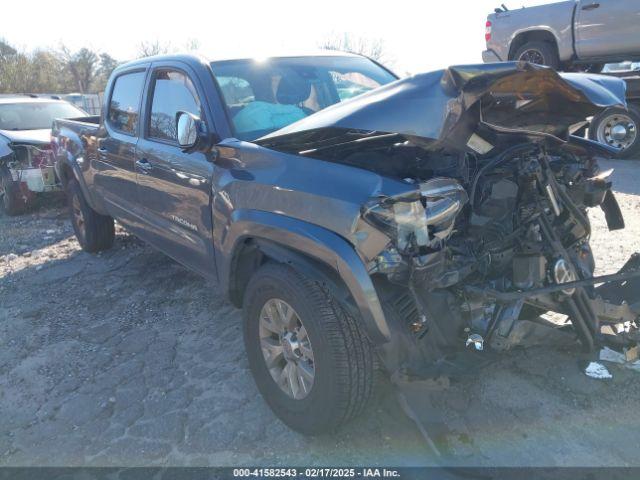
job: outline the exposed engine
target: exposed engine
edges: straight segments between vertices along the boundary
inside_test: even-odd
[[[497,155],[472,162],[465,156],[455,178],[439,176],[437,170],[431,179],[406,179],[418,186],[413,194],[386,198],[366,206],[362,217],[387,232],[393,240],[374,262],[371,273],[383,278],[381,288],[388,308],[404,330],[411,331],[422,353],[414,365],[430,364],[466,342],[479,350],[486,341],[495,349],[509,349],[515,341],[517,321],[549,310],[569,315],[584,349],[591,350],[600,331],[600,320],[593,303],[597,293],[593,285],[571,286],[563,289],[558,285],[592,278],[595,266],[589,243],[590,225],[586,212],[588,207],[602,206],[611,230],[625,227],[607,178],[611,172],[599,172],[596,161],[578,148],[549,150],[544,145],[529,142],[510,146]],[[433,362],[423,362],[425,355]],[[627,320],[635,317],[630,311]]]

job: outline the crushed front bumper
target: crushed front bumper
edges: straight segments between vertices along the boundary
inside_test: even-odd
[[[567,315],[571,323],[586,351],[593,351],[596,347],[609,346],[616,348],[633,348],[640,342],[640,253],[634,253],[618,273],[520,291],[501,292],[493,289],[470,286],[465,288],[470,294],[483,296],[495,300],[502,315],[496,318],[495,327],[490,333],[500,337],[496,343],[507,348],[518,338],[516,331],[517,319],[509,316],[513,306],[525,302],[536,307]]]
[[[29,191],[38,193],[56,191],[61,189],[60,185],[58,184],[53,166],[42,166],[35,168],[24,168],[20,169],[10,168],[10,170],[13,180],[20,183],[24,183]]]

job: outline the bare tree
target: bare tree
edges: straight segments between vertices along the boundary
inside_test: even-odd
[[[343,51],[363,55],[386,65],[390,65],[394,63],[394,59],[386,50],[385,45],[383,40],[379,38],[371,38],[356,36],[346,33],[341,35],[337,34],[332,35],[319,44],[321,49]]]
[[[160,43],[159,39],[154,41],[144,41],[139,44],[138,53],[138,57],[145,57],[169,53],[173,50],[170,42],[164,43]]]
[[[186,41],[185,46],[185,50],[189,52],[192,52],[197,51],[201,48],[200,41],[196,38],[190,38]]]

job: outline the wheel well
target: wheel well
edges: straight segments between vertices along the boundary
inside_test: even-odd
[[[237,307],[241,309],[243,300],[244,292],[252,276],[268,259],[258,247],[254,239],[246,239],[235,249],[230,266],[229,291],[229,295],[231,302]]]
[[[268,262],[276,262],[290,265],[301,273],[312,279],[323,283],[343,306],[354,313],[355,304],[345,284],[336,272],[323,263],[305,254],[292,249],[285,245],[281,245],[267,240],[248,238],[236,247],[230,266],[229,291],[229,297],[234,306],[242,308],[244,292],[253,274],[263,265]]]
[[[535,31],[530,31],[521,33],[516,36],[511,44],[509,52],[509,60],[513,60],[518,49],[528,42],[539,41],[550,43],[557,51],[557,42],[553,34],[544,30],[539,30]]]

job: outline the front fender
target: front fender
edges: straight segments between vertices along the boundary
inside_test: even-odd
[[[264,239],[301,253],[331,268],[344,283],[360,312],[366,332],[373,343],[380,344],[390,340],[390,332],[376,290],[363,262],[351,244],[338,235],[324,228],[287,216],[263,211],[242,209],[233,212],[228,225],[218,245],[217,258],[221,259],[219,277],[223,287],[228,291],[230,287],[234,256],[237,248],[248,239]]]

